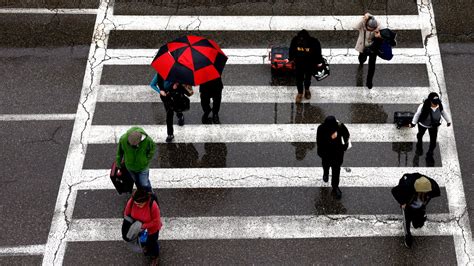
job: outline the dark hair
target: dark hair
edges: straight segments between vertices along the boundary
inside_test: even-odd
[[[132,197],[134,201],[138,203],[142,203],[148,201],[150,197],[151,196],[149,192],[142,188],[137,188],[137,190],[133,193]]]
[[[424,100],[421,115],[420,113],[419,121],[421,121],[425,120],[428,116],[430,112],[431,104],[432,100],[436,97],[440,98],[439,97],[439,95],[435,92],[431,92],[428,96],[428,98]],[[441,102],[440,102],[439,106],[439,110],[442,111],[443,111],[443,106]]]

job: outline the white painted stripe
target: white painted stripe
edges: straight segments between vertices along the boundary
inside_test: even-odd
[[[0,121],[34,121],[53,120],[74,120],[76,116],[76,114],[1,114],[0,117]]]
[[[351,104],[356,103],[381,104],[420,104],[422,101],[431,90],[429,87],[385,87],[375,90],[368,90],[362,87],[340,87],[318,86],[311,86],[312,99],[303,101],[314,104],[331,103]],[[227,103],[294,103],[297,90],[295,86],[225,86],[222,95],[222,102]],[[97,101],[102,102],[161,102],[159,94],[147,85],[100,85],[98,94]],[[190,97],[191,102],[200,102],[200,97]],[[195,92],[198,93],[199,89],[195,86]]]
[[[67,243],[65,237],[73,214],[77,191],[72,188],[76,183],[81,171],[87,149],[87,144],[84,138],[89,135],[89,131],[95,109],[97,92],[96,88],[100,82],[100,78],[102,74],[102,62],[105,56],[109,33],[113,26],[108,18],[112,16],[113,12],[113,0],[101,0],[97,14],[90,48],[83,81],[82,88],[70,142],[63,172],[59,188],[53,216],[45,248],[42,265],[46,266],[55,265],[62,265],[65,253]]]
[[[27,246],[22,246],[0,247],[0,257],[3,256],[26,256],[43,255],[44,249],[45,249],[45,245],[25,245]]]
[[[336,215],[314,216],[306,216],[266,216],[244,217],[182,217],[162,218],[163,226],[160,232],[160,240],[226,239],[280,239],[323,238],[370,237],[393,236],[403,236],[400,215]],[[121,241],[121,227],[122,219],[80,219],[72,221],[67,241]],[[457,222],[449,220],[449,215],[444,214],[428,215],[428,220],[423,228],[413,231],[413,235],[426,236],[441,236],[452,235]]]
[[[152,30],[156,31],[161,30],[203,31],[292,31],[304,29],[311,31],[320,30],[352,30],[361,18],[361,16],[278,16],[278,20],[273,16],[176,16],[113,16],[113,22],[117,26],[116,30]],[[386,21],[392,30],[415,30],[419,29],[418,16],[414,15],[376,15],[380,21]]]
[[[195,143],[218,142],[226,142],[226,143],[239,142],[315,142],[318,124],[223,124],[221,125],[186,125],[182,127],[176,126],[174,128],[175,142]],[[391,124],[345,124],[350,132],[352,142],[413,142],[416,138],[417,130],[408,128],[396,129],[395,125]],[[119,137],[131,127],[126,125],[94,125],[91,129],[90,134],[87,139],[87,143],[92,144],[103,144],[118,143]],[[136,125],[143,128],[152,139],[159,143],[163,143],[166,136],[166,125]],[[424,140],[428,141],[429,137],[425,133]],[[439,141],[443,140],[442,136],[438,136]]]
[[[0,14],[76,14],[80,15],[91,14],[97,14],[97,9],[73,9],[61,8],[57,9],[39,8],[0,8]]]
[[[108,59],[103,64],[110,65],[150,65],[158,49],[108,49],[107,52]],[[223,51],[228,57],[227,64],[269,64],[268,54],[271,49],[223,49]],[[426,59],[425,50],[422,48],[394,48],[393,51],[394,56],[392,60],[388,61],[384,60],[378,60],[376,64],[426,64]],[[353,48],[343,48],[339,49],[335,48],[333,49],[322,49],[323,57],[324,55],[330,64],[359,64],[358,57],[358,52]]]
[[[154,188],[170,189],[187,188],[248,188],[271,187],[329,187],[331,183],[323,183],[322,178],[323,171],[321,167],[261,167],[258,168],[164,168],[150,169],[150,180]],[[435,179],[440,186],[444,186],[448,173],[441,167],[342,167],[340,187],[393,187],[397,185],[400,178],[406,173],[420,172]],[[102,169],[92,170],[88,169],[82,171],[81,178],[84,182],[78,184],[74,189],[83,190],[114,189],[109,177],[110,169]]]
[[[439,145],[443,166],[449,170],[449,179],[446,184],[448,203],[450,214],[456,218],[458,226],[453,238],[458,265],[471,265],[474,260],[474,248],[471,229],[462,178],[456,146],[455,137],[453,128],[445,128],[443,125],[444,130],[440,134],[444,140],[439,140]],[[435,22],[435,17],[432,2],[428,0],[418,0],[417,3],[421,31],[427,55],[429,58],[427,67],[430,84],[434,91],[438,91],[442,97],[445,110],[450,113],[450,108],[444,75]]]

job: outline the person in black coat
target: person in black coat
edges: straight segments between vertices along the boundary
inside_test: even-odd
[[[220,124],[219,113],[222,95],[223,85],[222,80],[219,76],[219,78],[209,81],[200,85],[200,89],[201,105],[204,112],[202,119],[202,124],[210,124],[211,121],[208,116],[212,110],[213,114],[212,121],[214,124]],[[211,97],[213,101],[213,105],[211,109],[210,103]]]
[[[296,82],[298,93],[296,97],[296,103],[300,103],[303,96],[303,84],[304,82],[305,94],[305,98],[310,100],[311,94],[309,89],[311,84],[311,78],[316,65],[321,66],[324,61],[321,52],[321,46],[319,40],[313,37],[311,37],[307,31],[303,29],[291,41],[289,52],[289,61],[293,61],[295,64],[296,78]]]
[[[419,173],[413,173],[411,174],[404,174],[400,180],[398,185],[391,190],[392,194],[403,210],[405,219],[405,244],[407,247],[411,247],[413,238],[410,232],[410,224],[412,223],[414,228],[419,228],[423,226],[426,219],[426,207],[431,199],[440,196],[440,189],[436,181]]]
[[[349,148],[349,140],[350,134],[346,126],[338,121],[334,116],[328,116],[322,124],[317,128],[317,151],[322,160],[323,171],[323,181],[328,183],[329,175],[329,168],[332,168],[332,174],[331,185],[333,189],[333,193],[337,199],[341,199],[342,193],[339,188],[339,181],[341,165],[342,165],[345,151]]]

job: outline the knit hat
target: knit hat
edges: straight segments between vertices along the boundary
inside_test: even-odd
[[[325,126],[330,133],[337,131],[338,127],[338,123],[335,117],[333,116],[329,116],[325,118],[324,124]]]
[[[137,131],[132,131],[128,136],[128,141],[130,145],[134,146],[138,145],[141,141],[142,134],[141,133]]]
[[[376,29],[378,27],[378,23],[376,19],[374,18],[376,17],[369,17],[369,18],[366,22],[366,28]]]
[[[431,182],[424,176],[422,176],[416,180],[414,184],[415,190],[417,192],[428,192],[432,191],[432,189]]]

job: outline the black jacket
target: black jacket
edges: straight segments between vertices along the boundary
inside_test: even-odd
[[[295,60],[296,68],[304,67],[302,68],[314,67],[314,65],[324,62],[321,52],[321,46],[319,40],[315,38],[310,36],[306,31],[300,31],[297,36],[293,38],[290,45],[289,54],[289,61]]]
[[[396,200],[400,205],[409,204],[414,198],[416,194],[415,187],[414,188],[415,181],[419,178],[423,176],[422,174],[418,173],[413,173],[409,174],[405,174],[400,180],[398,185],[391,190],[392,194]],[[438,184],[432,179],[428,177],[426,178],[431,182],[432,191],[427,193],[427,200],[426,204],[433,198],[440,196],[440,189]]]
[[[217,79],[212,80],[204,83],[200,85],[200,92],[210,92],[223,89],[223,83],[221,78],[217,78]]]
[[[344,124],[337,121],[333,116],[328,116],[325,120],[317,129],[317,149],[318,155],[322,158],[328,159],[338,163],[342,164],[344,153],[347,150],[350,134],[347,128]],[[337,136],[335,140],[331,139],[331,135],[337,130]]]

